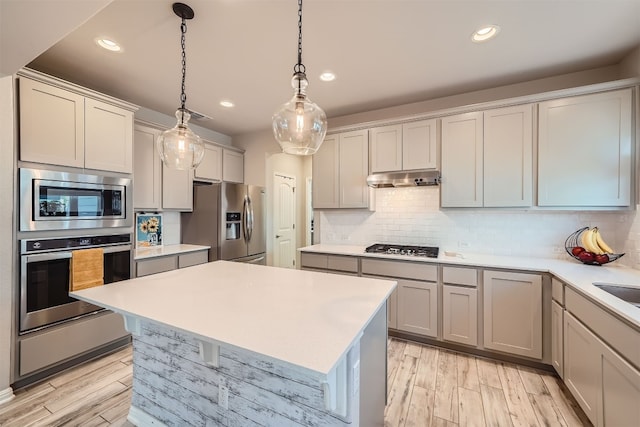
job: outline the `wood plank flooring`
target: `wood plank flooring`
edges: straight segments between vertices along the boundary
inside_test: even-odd
[[[589,422],[557,377],[549,373],[522,366],[489,360],[447,350],[393,338],[389,339],[388,402],[385,413],[385,427],[472,426],[590,426]],[[126,420],[131,396],[132,358],[131,347],[122,350],[57,375],[44,382],[18,391],[14,400],[0,407],[0,427],[51,426],[133,426]]]
[[[389,342],[388,391],[388,402],[385,413],[385,427],[468,426],[590,426],[590,422],[566,389],[559,378],[551,373],[523,366],[481,358],[466,354],[392,338]]]

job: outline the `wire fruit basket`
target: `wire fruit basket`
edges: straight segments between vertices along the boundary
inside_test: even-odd
[[[582,246],[582,241],[581,237],[583,232],[589,230],[589,227],[584,227],[569,235],[565,242],[565,249],[570,256],[583,263],[589,265],[603,265],[614,261],[622,257],[625,253],[619,254],[612,253],[596,254],[589,251]]]

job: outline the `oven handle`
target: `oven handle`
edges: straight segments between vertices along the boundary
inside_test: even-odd
[[[35,262],[39,262],[52,260],[63,259],[70,259],[72,256],[72,252],[68,251],[62,251],[60,252],[46,253],[32,254],[24,256],[27,263]],[[119,245],[115,246],[108,246],[103,248],[103,253],[107,254],[112,253],[120,252],[131,251],[132,247],[131,245]]]

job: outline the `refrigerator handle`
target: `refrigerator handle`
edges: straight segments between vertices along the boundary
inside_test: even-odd
[[[245,242],[248,242],[248,198],[246,195],[243,200],[243,216],[242,221],[243,235]]]
[[[247,196],[247,217],[248,219],[247,223],[248,237],[247,241],[250,241],[252,237],[252,234],[254,226],[254,213],[252,205],[251,198]]]

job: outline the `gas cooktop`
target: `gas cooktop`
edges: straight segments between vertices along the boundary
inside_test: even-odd
[[[425,257],[434,258],[438,258],[439,249],[438,247],[420,246],[397,245],[391,244],[375,244],[366,248],[365,252],[370,253],[384,254],[401,255]]]

